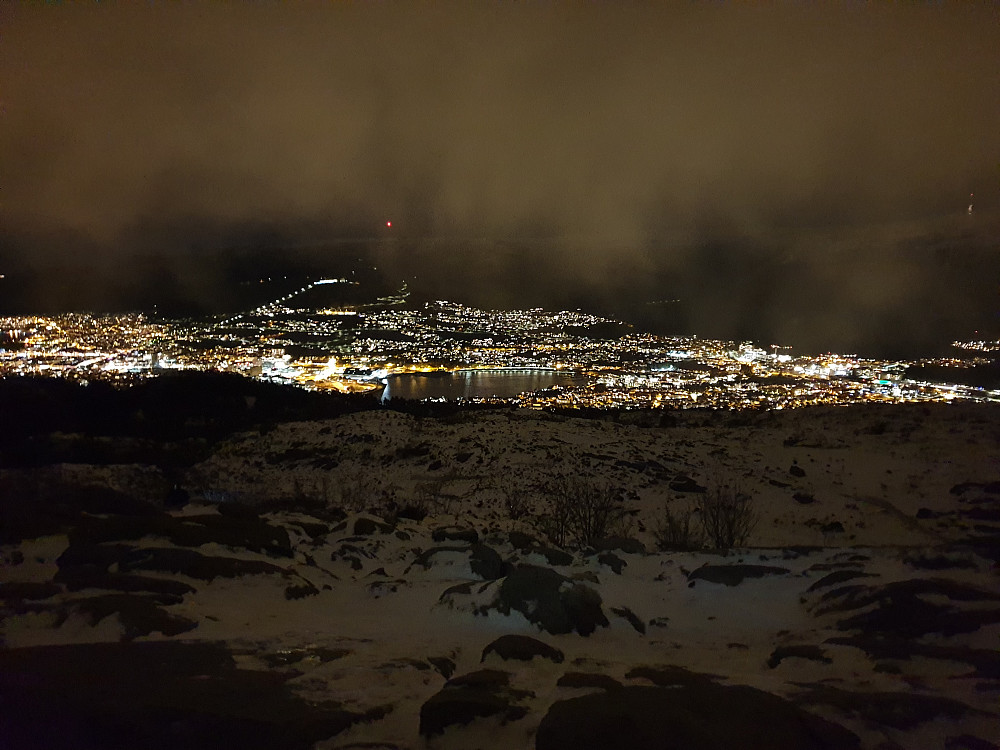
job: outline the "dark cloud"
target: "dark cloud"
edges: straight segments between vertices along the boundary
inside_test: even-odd
[[[422,276],[434,291],[501,303],[529,299],[611,304],[681,295],[687,311],[674,323],[721,335],[758,331],[799,340],[881,340],[900,332],[915,309],[952,301],[937,319],[957,320],[969,304],[953,288],[943,292],[929,247],[947,237],[981,255],[1000,196],[1000,77],[996,72],[1000,11],[992,4],[775,6],[559,4],[130,4],[119,6],[7,4],[0,11],[0,57],[3,262],[39,274],[58,267],[90,268],[93,289],[122,305],[146,294],[137,278],[171,276],[179,298],[211,300],[229,273],[212,254],[221,248],[326,245],[325,257],[371,254],[387,272]],[[38,280],[27,297],[70,306],[87,297]],[[976,192],[977,215],[962,217],[969,192]],[[395,222],[391,241],[381,229],[386,219]]]

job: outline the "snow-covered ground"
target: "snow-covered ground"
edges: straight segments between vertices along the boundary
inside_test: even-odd
[[[572,732],[586,726],[594,747],[743,747],[986,748],[1000,743],[1000,569],[1000,413],[987,407],[955,406],[820,409],[756,414],[680,413],[670,426],[642,426],[517,411],[463,413],[445,420],[421,419],[389,411],[364,412],[329,421],[293,423],[233,438],[184,478],[192,502],[161,515],[94,514],[69,531],[1,546],[3,610],[0,672],[31,674],[30,647],[127,641],[124,649],[158,641],[222,644],[239,674],[273,673],[296,704],[346,712],[346,725],[308,735],[300,746],[414,748],[541,748],[579,741]],[[758,519],[744,546],[729,552],[660,550],[656,532],[665,506],[681,514],[720,485],[737,485],[752,498]],[[608,485],[622,493],[627,514],[616,539],[592,548],[555,549],[536,519],[548,510],[546,493],[561,476]],[[668,705],[669,696],[703,703],[719,725],[691,728],[668,712],[625,721],[629,705]],[[739,723],[743,708],[759,722],[807,728],[770,744]],[[127,468],[74,467],[63,474],[119,487]],[[670,721],[678,737],[650,741],[656,721]],[[12,677],[0,685],[8,696],[31,681]],[[48,666],[38,679],[59,679],[59,668]],[[814,716],[834,723],[810,729]]]

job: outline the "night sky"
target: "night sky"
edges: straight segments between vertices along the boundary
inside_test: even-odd
[[[770,5],[573,3],[127,4],[118,7],[81,3],[0,5],[0,274],[0,312],[141,308],[213,312],[238,304],[237,282],[288,265],[296,274],[341,269],[363,257],[390,280],[406,278],[417,293],[488,306],[577,306],[621,314],[666,331],[794,344],[799,349],[902,353],[1000,327],[1000,6],[995,3]]]

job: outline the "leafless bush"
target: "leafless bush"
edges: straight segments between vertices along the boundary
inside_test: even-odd
[[[592,545],[601,538],[625,532],[631,519],[623,505],[621,493],[608,484],[589,479],[576,477],[556,480],[546,485],[549,513],[542,519],[542,530],[555,545],[564,546],[570,541],[582,545]]]
[[[395,505],[396,486],[386,481],[382,477],[363,470],[358,470],[344,475],[337,484],[334,500],[344,510],[355,512],[367,511],[379,514],[387,508]]]
[[[520,520],[529,514],[532,508],[531,495],[530,491],[512,477],[508,475],[494,479],[491,488],[498,500],[501,512],[511,521],[516,521]]]
[[[716,549],[727,550],[744,544],[756,525],[758,518],[754,505],[753,498],[736,484],[719,484],[712,485],[701,497],[698,506],[704,530],[710,544]]]
[[[682,511],[675,514],[668,505],[665,505],[660,516],[657,520],[657,525],[654,534],[658,548],[662,551],[691,551],[701,549],[704,545],[704,533],[696,525],[694,509],[689,507]]]
[[[417,483],[415,488],[416,497],[415,502],[426,507],[430,511],[437,513],[452,514],[455,496],[444,493],[445,481],[441,479],[433,479]]]

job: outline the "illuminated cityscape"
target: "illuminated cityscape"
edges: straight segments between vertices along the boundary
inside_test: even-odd
[[[104,380],[120,385],[178,370],[216,370],[312,389],[383,394],[390,377],[434,377],[456,372],[533,373],[573,376],[572,381],[517,394],[460,396],[458,401],[516,405],[531,408],[790,408],[821,404],[963,400],[1000,401],[1000,391],[946,382],[929,382],[908,377],[908,368],[926,366],[961,368],[990,361],[986,359],[879,360],[839,354],[796,355],[791,347],[644,333],[626,323],[579,311],[483,310],[448,300],[409,305],[407,288],[364,304],[317,307],[304,306],[317,286],[351,284],[345,279],[321,279],[247,312],[226,318],[159,320],[140,314],[105,316],[82,314],[0,318],[0,374],[62,377],[79,381]],[[954,342],[953,347],[968,353],[993,351],[991,342]]]

